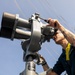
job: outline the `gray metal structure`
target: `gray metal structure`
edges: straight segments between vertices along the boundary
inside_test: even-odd
[[[56,31],[54,28],[47,26],[40,21],[40,15],[36,13],[32,15],[30,19],[28,20],[24,20],[26,19],[19,18],[19,17],[18,13],[17,15],[10,14],[5,12],[6,13],[3,13],[2,21],[1,26],[1,37],[7,38],[13,40],[14,38],[17,39],[23,39],[22,43],[21,41],[22,48],[24,52],[23,59],[25,63],[26,61],[25,70],[21,73],[19,74],[22,75],[38,75],[38,73],[36,73],[36,64],[34,60],[38,58],[37,53],[38,55],[38,51],[42,49],[41,48],[42,43],[46,42],[44,41],[49,41],[52,36],[53,36]],[[40,74],[40,75],[44,75],[47,73],[45,72],[41,73]],[[5,33],[6,32],[8,33]]]

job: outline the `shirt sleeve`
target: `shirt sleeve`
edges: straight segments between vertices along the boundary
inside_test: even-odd
[[[56,63],[53,68],[53,71],[57,73],[59,75],[63,72],[64,72],[64,68],[61,62],[62,58],[62,55],[61,55]]]

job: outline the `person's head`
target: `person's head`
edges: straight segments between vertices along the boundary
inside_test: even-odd
[[[62,43],[65,38],[63,34],[62,34],[60,30],[57,30],[54,36],[53,35],[53,40],[54,40],[56,44],[62,44]]]

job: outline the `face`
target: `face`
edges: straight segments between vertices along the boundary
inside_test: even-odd
[[[62,35],[61,31],[58,30],[53,37],[53,41],[54,40],[56,44],[61,44],[63,39],[65,39],[63,33]]]

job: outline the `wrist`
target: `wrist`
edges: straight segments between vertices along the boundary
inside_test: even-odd
[[[49,68],[46,73],[46,75],[52,71],[52,68]]]
[[[44,61],[42,62],[42,66],[46,65],[47,63],[48,62]]]

